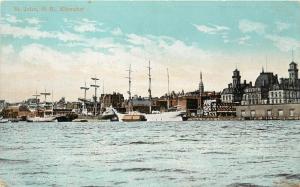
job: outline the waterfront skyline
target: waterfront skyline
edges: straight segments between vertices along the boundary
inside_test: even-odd
[[[84,81],[91,85],[90,78],[96,76],[100,79],[99,83],[101,87],[98,93],[102,93],[102,85],[104,81],[105,93],[116,91],[121,92],[127,99],[128,82],[126,69],[131,65],[133,70],[132,77],[132,94],[147,96],[148,87],[147,70],[148,61],[151,60],[152,72],[152,96],[160,96],[167,92],[167,67],[170,73],[170,90],[181,91],[192,91],[198,89],[199,77],[199,72],[202,71],[205,90],[221,91],[231,80],[232,71],[237,67],[241,72],[242,79],[254,82],[263,67],[268,71],[272,71],[280,77],[288,77],[287,71],[288,65],[292,60],[292,49],[294,53],[294,61],[299,62],[300,36],[300,17],[300,2],[145,2],[97,2],[93,1],[59,2],[17,2],[5,1],[1,3],[0,86],[0,98],[12,101],[19,101],[28,98],[37,91],[41,92],[46,88],[49,92],[54,91],[54,101],[64,96],[69,100],[75,100],[83,95],[79,87],[84,85]],[[93,92],[89,91],[87,97],[91,97]]]

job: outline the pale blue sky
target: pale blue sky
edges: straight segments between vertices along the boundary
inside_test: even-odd
[[[8,97],[12,100],[20,99],[37,89],[52,89],[57,90],[57,97],[64,93],[73,100],[79,95],[78,86],[88,80],[90,76],[97,75],[106,82],[106,92],[116,90],[125,94],[128,86],[124,77],[126,67],[131,63],[135,72],[134,87],[136,94],[147,95],[145,69],[148,60],[152,60],[154,77],[154,94],[158,96],[165,92],[165,69],[169,67],[173,80],[173,89],[191,91],[197,89],[199,71],[203,70],[206,89],[219,91],[229,83],[232,69],[237,65],[245,79],[253,82],[267,60],[269,70],[279,74],[279,77],[287,75],[287,67],[291,59],[291,49],[295,54],[295,61],[299,60],[300,38],[300,2],[168,2],[118,2],[80,1],[64,2],[60,1],[50,2],[32,1],[28,2],[5,1],[1,3],[1,41],[0,88],[5,87],[9,89],[0,93],[0,97]],[[60,7],[75,8],[83,8],[78,12],[71,12],[61,11]],[[14,73],[19,74],[7,85],[7,78]],[[64,80],[66,84],[65,89],[59,86],[59,80]],[[25,80],[29,83],[26,87],[18,84]],[[51,81],[43,77],[41,71],[47,76],[51,76]],[[21,95],[11,94],[17,92]],[[50,11],[51,7],[56,11]]]

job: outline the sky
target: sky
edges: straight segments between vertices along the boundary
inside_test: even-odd
[[[9,101],[21,101],[31,97],[36,91],[40,93],[46,90],[53,93],[53,99],[57,100],[64,96],[67,100],[74,101],[83,96],[80,86],[92,84],[91,77],[98,77],[100,87],[98,94],[103,93],[121,92],[127,99],[128,81],[128,70],[130,63],[132,68],[132,94],[147,96],[148,84],[147,66],[150,60],[152,77],[152,96],[161,96],[167,92],[167,67],[170,75],[170,89],[177,91],[194,91],[198,89],[200,71],[202,71],[205,91],[220,91],[231,82],[232,71],[236,68],[240,70],[242,78],[253,82],[262,70],[274,72],[280,77],[288,77],[288,64],[293,60],[299,63],[300,55],[300,1],[270,2],[205,1],[201,2],[197,1],[181,2],[174,1],[154,2],[145,1],[141,2],[133,1],[91,1],[1,1],[0,36],[0,98]],[[91,97],[94,92],[90,89],[86,96]]]

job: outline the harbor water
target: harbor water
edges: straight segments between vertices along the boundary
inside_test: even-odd
[[[199,186],[203,187],[220,186],[298,186],[300,182],[300,121],[189,121],[187,122],[142,122],[130,123],[108,122],[86,123],[28,123],[24,122],[0,124],[0,184],[13,187],[34,186],[121,186]]]

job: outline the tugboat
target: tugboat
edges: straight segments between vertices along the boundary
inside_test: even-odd
[[[78,118],[78,115],[74,113],[68,113],[68,114],[60,116],[57,116],[56,119],[58,122],[71,122],[77,118]]]
[[[109,119],[111,121],[130,122],[143,121],[147,121],[145,114],[135,111],[134,111],[124,114],[119,113],[118,111],[111,106],[112,107],[107,107],[105,112],[103,113],[101,118],[104,120],[107,119],[105,120]]]
[[[144,114],[137,112],[132,112],[128,114],[124,114],[122,120],[124,122],[130,122],[143,121],[147,121],[147,120]]]

